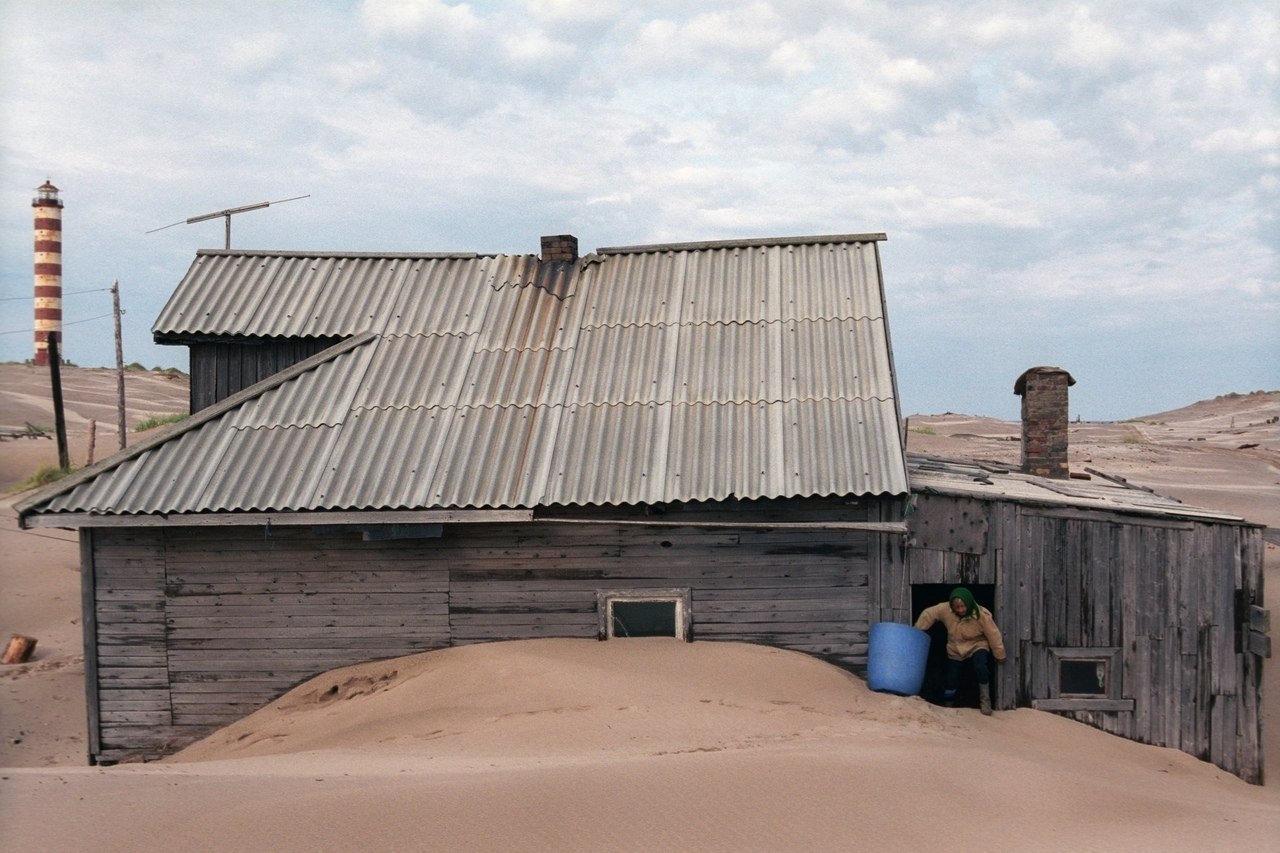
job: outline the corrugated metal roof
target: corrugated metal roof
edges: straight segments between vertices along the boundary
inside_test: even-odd
[[[614,249],[541,272],[534,256],[437,256],[201,252],[154,326],[158,337],[373,334],[298,371],[207,412],[188,432],[139,456],[106,465],[100,474],[57,495],[41,510],[95,513],[159,513],[307,509],[379,509],[607,504],[842,494],[904,494],[908,488],[904,460],[874,234],[849,242],[839,237]]]
[[[1204,521],[1244,522],[1240,517],[1224,512],[1185,505],[1173,498],[1162,496],[1151,491],[1104,478],[1059,480],[1029,475],[991,463],[971,462],[910,454],[908,460],[912,492],[933,492],[991,500],[1007,500],[1021,503],[1095,510]]]

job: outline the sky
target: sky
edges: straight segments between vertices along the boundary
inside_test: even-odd
[[[1273,0],[1158,2],[971,2],[538,0],[460,3],[425,0],[345,2],[0,2],[0,362],[32,358],[32,197],[47,177],[63,199],[64,357],[81,366],[114,365],[109,286],[120,282],[125,362],[186,368],[186,348],[155,346],[149,327],[201,248],[222,248],[223,219],[152,230],[220,209],[307,195],[232,218],[234,249],[538,253],[540,234],[573,233],[584,252],[602,246],[884,231],[881,255],[902,412],[1018,416],[1015,378],[1031,365],[1056,365],[1073,373],[1072,417],[1105,421],[1156,413],[1229,392],[1280,389],[1280,9]]]

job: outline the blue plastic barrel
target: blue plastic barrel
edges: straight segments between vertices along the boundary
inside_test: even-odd
[[[928,633],[905,624],[882,622],[871,625],[868,652],[868,685],[871,690],[909,696],[918,694],[923,684],[930,645],[930,637]]]

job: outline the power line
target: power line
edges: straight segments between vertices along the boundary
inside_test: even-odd
[[[113,316],[113,314],[110,313],[90,318],[62,323],[63,327],[90,322]],[[30,334],[33,329],[28,328],[24,329],[14,330],[0,332],[0,335],[17,334],[25,333]]]
[[[108,292],[111,288],[99,288],[97,289],[84,290],[61,294],[62,297],[98,292]],[[0,297],[0,301],[29,300],[35,298],[29,294],[28,296],[8,297]]]

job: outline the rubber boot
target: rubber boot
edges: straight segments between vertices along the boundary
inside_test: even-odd
[[[988,685],[979,685],[979,707],[981,714],[989,716],[993,713]]]

